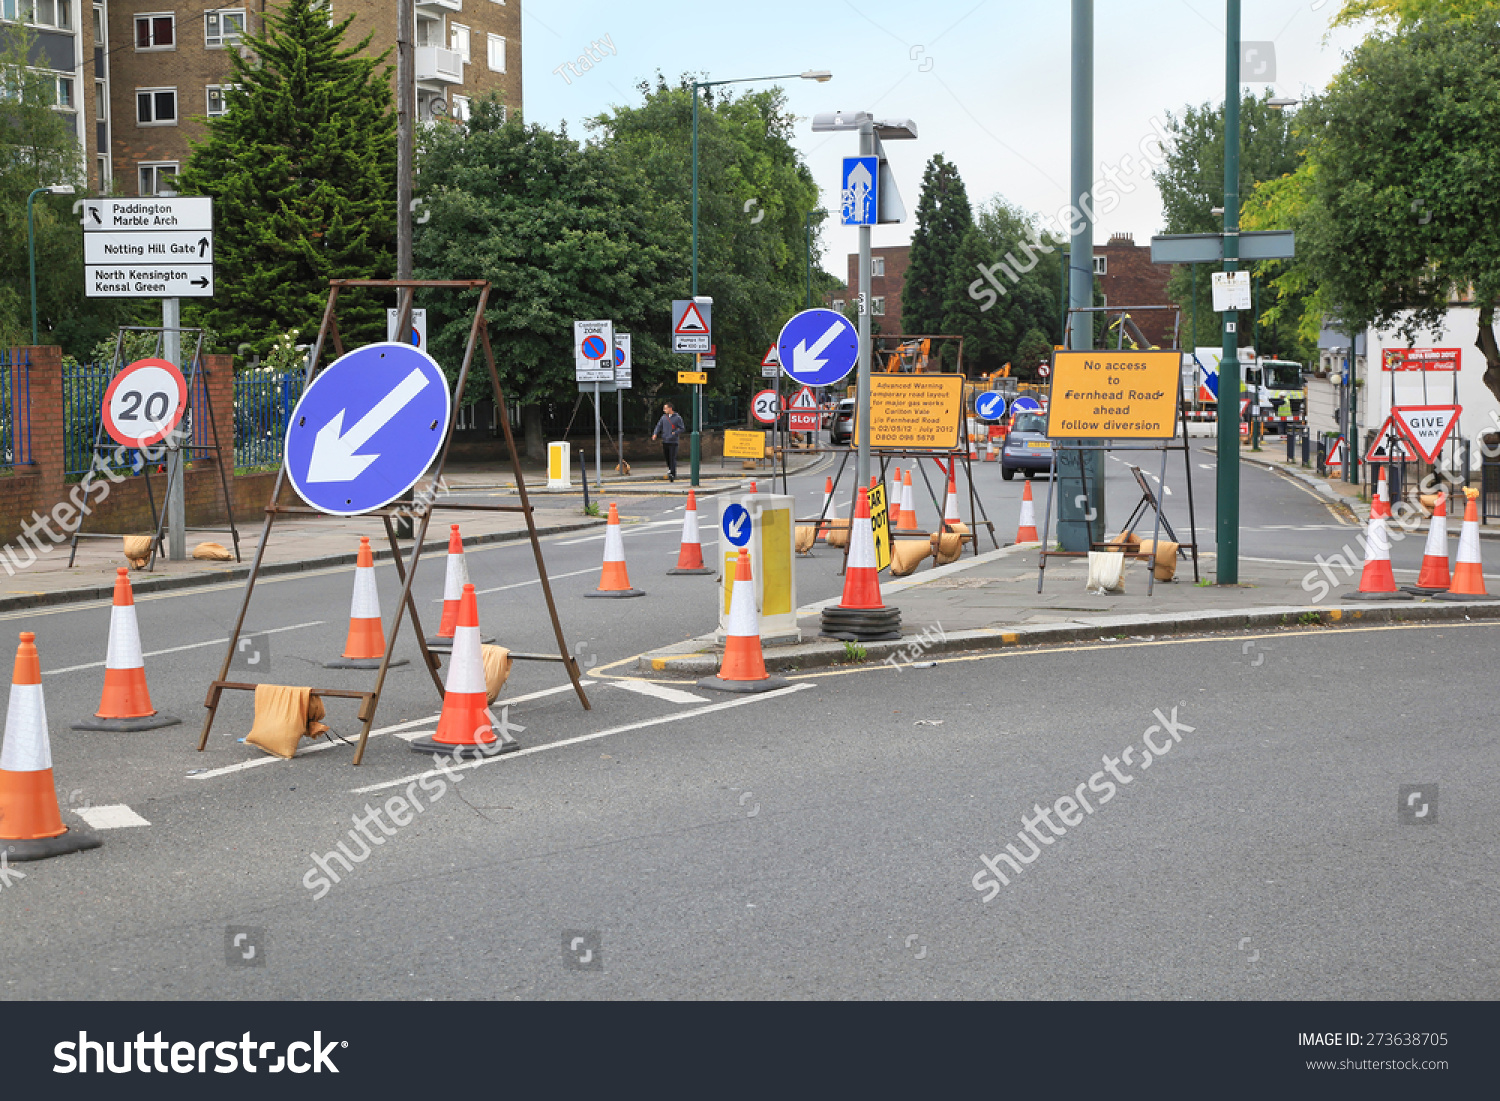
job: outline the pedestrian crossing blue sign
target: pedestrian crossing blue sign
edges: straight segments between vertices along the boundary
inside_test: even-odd
[[[878,198],[879,160],[877,156],[844,157],[841,178],[842,224],[846,226],[876,225],[878,221]]]

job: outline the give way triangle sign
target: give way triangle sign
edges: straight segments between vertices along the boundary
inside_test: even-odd
[[[1462,407],[1457,405],[1429,405],[1425,406],[1393,406],[1391,412],[1397,428],[1414,446],[1427,463],[1436,462],[1438,455],[1457,422]]]

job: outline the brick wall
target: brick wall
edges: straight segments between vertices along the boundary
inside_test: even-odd
[[[1167,287],[1171,271],[1171,265],[1156,265],[1151,262],[1149,245],[1134,245],[1132,234],[1116,232],[1106,245],[1094,247],[1094,257],[1106,257],[1106,271],[1100,278],[1100,285],[1110,307],[1122,307],[1170,304]],[[1152,343],[1164,348],[1172,346],[1174,314],[1170,311],[1145,311],[1132,314],[1132,320]]]
[[[872,318],[878,321],[881,334],[887,336],[903,334],[901,299],[905,276],[910,262],[910,246],[871,248],[872,268],[876,268],[875,259],[880,257],[884,262],[884,275],[872,275],[870,292],[872,299],[884,298],[884,313],[872,313]],[[848,277],[844,288],[835,293],[833,297],[853,298],[859,293],[859,255],[855,253],[847,255]]]

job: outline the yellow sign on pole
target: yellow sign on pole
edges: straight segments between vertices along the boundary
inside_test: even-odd
[[[1181,353],[1176,351],[1058,351],[1054,356],[1047,435],[1053,438],[1171,439],[1176,436]]]
[[[963,409],[963,377],[958,375],[871,374],[871,425],[870,446],[875,449],[952,451],[957,448]],[[862,437],[862,426],[856,426],[856,445]]]
[[[678,384],[691,384],[706,385],[708,381],[708,373],[705,371],[690,371],[679,370],[677,374]]]
[[[888,567],[891,560],[891,541],[889,521],[889,513],[884,483],[880,483],[868,491],[868,498],[875,551],[877,572]]]
[[[723,454],[725,458],[762,459],[765,454],[765,433],[758,431],[748,431],[726,430],[724,434],[724,443]]]

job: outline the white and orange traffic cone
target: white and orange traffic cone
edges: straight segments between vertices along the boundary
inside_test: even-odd
[[[833,497],[833,485],[831,477],[825,477],[825,484],[823,502],[820,510],[820,514],[825,522],[818,525],[816,541],[826,541],[828,533],[831,529],[831,525],[826,522],[837,518],[835,503]],[[872,474],[872,483],[876,476]]]
[[[368,537],[361,537],[356,562],[349,628],[342,657],[322,663],[327,668],[379,669],[386,647],[375,575],[373,552]],[[392,667],[406,664],[408,660],[403,658],[390,661]]]
[[[0,756],[0,850],[10,860],[33,860],[98,847],[102,842],[87,831],[68,827],[62,822],[56,792],[39,661],[33,632],[22,632],[16,657]]]
[[[730,596],[730,604],[724,654],[717,674],[698,680],[699,687],[738,693],[762,692],[786,686],[788,682],[782,678],[770,676],[766,671],[760,637],[759,618],[755,604],[755,592],[749,555],[746,549],[741,548],[738,553]]]
[[[897,521],[897,530],[904,531],[918,531],[917,520],[914,505],[913,491],[910,468],[903,475],[901,490],[900,510]]]
[[[997,454],[996,439],[993,435],[989,435],[983,461],[988,463],[997,461]]]
[[[1430,522],[1421,569],[1416,584],[1402,587],[1405,591],[1420,595],[1430,595],[1447,591],[1452,583],[1448,554],[1447,529],[1446,490],[1440,490],[1437,496]]]
[[[1040,538],[1036,525],[1032,486],[1031,480],[1027,479],[1024,484],[1023,494],[1021,502],[1016,543],[1039,542]]]
[[[1487,593],[1482,570],[1477,499],[1478,491],[1465,486],[1466,503],[1465,514],[1461,529],[1456,561],[1454,565],[1451,585],[1446,592],[1433,594],[1436,599],[1456,601],[1471,601],[1497,599]]]
[[[873,534],[869,512],[868,491],[861,486],[858,493],[851,529],[843,593],[839,604],[826,607],[822,610],[821,631],[826,636],[847,641],[870,641],[900,638],[900,609],[883,605],[880,592]]]
[[[127,568],[119,567],[115,583],[105,666],[105,675],[100,704],[95,717],[72,724],[72,729],[124,732],[142,731],[179,724],[181,719],[160,713],[153,708],[147,683],[132,588]]]
[[[616,502],[609,505],[608,521],[605,535],[603,561],[600,581],[597,590],[583,594],[588,597],[608,597],[619,598],[645,596],[644,591],[632,588],[629,581]]]
[[[944,507],[943,524],[944,529],[950,531],[958,531],[962,527],[956,483],[956,473],[950,473]]]
[[[473,584],[466,583],[460,597],[460,606],[445,685],[443,704],[436,732],[431,737],[414,740],[410,744],[415,751],[461,758],[484,758],[515,751],[521,748],[502,723],[498,732],[489,709],[487,684],[485,677],[476,597]]]
[[[445,565],[445,576],[442,614],[437,635],[427,637],[426,643],[429,650],[445,652],[451,648],[457,622],[463,587],[470,582],[459,525],[452,523]],[[481,642],[492,643],[494,638],[485,638]]]
[[[1386,520],[1390,513],[1383,465],[1380,469],[1377,492],[1371,502],[1371,508],[1365,540],[1365,560],[1358,589],[1354,592],[1341,595],[1342,599],[1363,600],[1411,600],[1411,594],[1400,591],[1395,585],[1390,558],[1390,543]]]
[[[685,510],[683,529],[678,561],[675,567],[666,572],[671,575],[690,575],[715,574],[715,570],[705,565],[702,551],[698,520],[695,490],[690,488]]]

